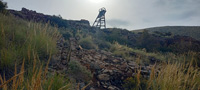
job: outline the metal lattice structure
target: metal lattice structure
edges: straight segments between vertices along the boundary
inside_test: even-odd
[[[93,27],[96,27],[101,29],[105,29],[106,28],[106,24],[105,17],[106,10],[103,6],[103,8],[99,9],[99,13],[96,19],[93,24]]]

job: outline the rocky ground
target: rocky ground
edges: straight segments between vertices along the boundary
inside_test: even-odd
[[[84,66],[92,72],[93,76],[92,83],[85,89],[92,90],[123,90],[122,85],[124,80],[128,77],[134,76],[139,68],[141,71],[141,73],[143,77],[148,77],[150,73],[150,66],[141,66],[137,65],[134,61],[128,61],[122,58],[113,56],[112,53],[101,50],[86,50],[80,47],[82,46],[78,45],[75,38],[70,38],[70,40],[71,46],[68,45],[68,46],[63,42],[65,42],[64,39],[60,39],[57,44],[58,45],[59,53],[56,55],[52,57],[51,68],[48,70],[53,71],[55,71],[59,73],[66,72],[69,60],[74,60],[78,61]],[[66,49],[70,47],[72,49]]]

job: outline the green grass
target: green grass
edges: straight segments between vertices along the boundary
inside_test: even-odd
[[[175,54],[170,52],[166,53],[156,52],[147,52],[146,49],[141,49],[131,48],[127,46],[123,45],[118,44],[120,43],[114,42],[111,47],[110,50],[115,56],[119,56],[126,59],[127,60],[132,60],[138,63],[139,64],[149,64],[150,62],[149,58],[154,58],[160,61],[161,62],[184,62],[186,63],[191,62],[190,60],[194,59],[195,63],[192,65],[198,64],[196,65],[200,65],[200,62],[199,57],[200,53],[194,52],[189,52],[182,54]],[[130,55],[133,54],[135,55]]]
[[[75,60],[71,60],[69,63],[69,68],[67,73],[69,77],[70,78],[75,80],[71,80],[76,82],[77,81],[81,81],[85,83],[89,83],[89,82],[92,78],[92,73],[85,67],[80,64],[82,63],[79,63],[79,62]]]
[[[158,31],[164,33],[170,32],[175,35],[189,36],[194,38],[198,40],[200,40],[200,35],[199,37],[200,31],[200,27],[198,26],[167,26],[163,27],[160,27],[148,28],[145,30],[149,30],[152,34],[154,31]],[[141,32],[144,30],[133,30],[133,32]]]
[[[48,66],[50,59],[47,62],[47,64],[45,68],[44,69],[42,64],[36,65],[36,63],[40,60],[34,59],[33,67],[31,69],[27,70],[26,69],[24,66],[25,64],[25,58],[22,63],[20,71],[16,71],[18,70],[16,65],[15,63],[15,67],[14,76],[10,78],[7,80],[5,77],[5,75],[1,76],[0,74],[0,89],[7,90],[70,90],[68,89],[72,87],[71,86],[70,81],[63,77],[64,76],[59,74],[53,73],[55,74],[49,73],[48,72]],[[36,67],[37,66],[39,67]]]
[[[98,49],[98,46],[96,45],[95,44],[92,37],[90,36],[86,36],[88,37],[81,38],[79,42],[79,43],[83,48],[88,49]]]
[[[199,90],[200,88],[200,74],[199,67],[196,67],[192,66],[192,62],[187,64],[179,63],[175,63],[161,64],[161,66],[157,67],[152,67],[150,77],[146,78],[143,78],[140,73],[140,71],[139,69],[137,73],[135,76],[127,78],[124,82],[126,83],[123,86],[125,90]],[[159,68],[159,73],[158,71]]]
[[[35,53],[37,54],[39,59],[48,59],[45,57],[47,57],[51,54],[53,54],[57,52],[56,45],[56,41],[60,36],[57,30],[57,28],[52,27],[47,24],[36,23],[25,21],[21,19],[16,18],[13,16],[7,16],[0,14],[0,69],[2,69],[6,67],[9,68],[13,68],[15,63],[19,63],[18,64],[22,63],[22,59],[25,58],[25,62],[28,63],[28,62],[31,63],[33,58],[33,54]]]
[[[200,87],[200,76],[199,67],[193,67],[192,65],[192,61],[191,63],[185,64],[179,63],[175,63],[164,65],[162,65],[159,73],[157,75],[156,72],[152,72],[148,81],[149,87],[150,88],[154,90],[159,90],[157,89],[166,90],[198,90]]]
[[[0,14],[0,72],[0,89],[7,90],[58,90],[58,89],[62,90],[66,90],[70,86],[68,81],[67,81],[66,77],[63,77],[63,75],[50,73],[48,72],[48,68],[49,60],[51,59],[51,55],[57,53],[56,43],[57,41],[61,36],[58,31],[56,27],[49,26],[48,24],[36,23],[27,21],[17,18],[13,16],[7,16]],[[46,67],[43,66],[46,65]],[[12,74],[9,73],[14,73]]]

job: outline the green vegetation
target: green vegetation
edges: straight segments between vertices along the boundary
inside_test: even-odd
[[[0,0],[0,13],[5,13],[6,12],[7,4],[8,3],[2,2],[4,1]]]
[[[63,74],[48,72],[48,65],[52,55],[57,54],[56,41],[62,36],[67,40],[71,39],[69,38],[73,36],[84,49],[89,49],[104,50],[112,52],[114,56],[121,57],[127,60],[132,60],[141,65],[147,65],[156,64],[151,71],[150,77],[142,77],[140,69],[136,71],[136,75],[132,77],[128,77],[124,82],[123,87],[128,90],[189,90],[187,89],[196,90],[200,89],[200,52],[199,31],[196,31],[198,27],[191,28],[181,27],[165,27],[165,30],[155,29],[149,29],[141,31],[133,32],[124,29],[112,28],[101,30],[88,26],[87,23],[82,23],[78,21],[64,20],[59,16],[48,16],[41,21],[50,23],[48,24],[24,21],[35,19],[30,15],[31,18],[27,18],[21,17],[26,20],[22,20],[11,15],[0,14],[0,82],[0,86],[3,90],[12,89],[39,90],[37,89],[50,90],[62,90],[71,89],[71,87],[76,87],[76,83],[83,82],[89,85],[88,83],[92,78],[92,73],[85,67],[75,60],[71,60],[68,65],[67,78]],[[0,0],[0,12],[4,11],[7,5]],[[175,36],[177,35],[184,35],[193,37],[193,38],[181,36]],[[26,16],[21,12],[18,11],[19,15]],[[59,26],[57,28],[53,26]],[[199,40],[192,39],[194,38]],[[40,14],[39,16],[44,14]]]
[[[200,40],[200,27],[198,26],[166,26],[164,27],[159,27],[149,28],[145,29],[147,30],[151,33],[158,32],[156,31],[163,33],[169,33],[170,32],[175,35],[185,36],[189,36],[194,38],[198,40]],[[137,31],[133,30],[133,32],[140,32],[143,30],[135,30]]]
[[[24,21],[24,20],[16,18],[12,16],[7,16],[0,14],[0,69],[0,88],[3,88],[3,90],[16,90],[20,89],[31,90],[38,90],[42,89],[49,90],[65,90],[70,87],[70,86],[69,82],[59,75],[53,75],[52,73],[48,73],[48,68],[49,60],[51,59],[51,55],[57,53],[56,44],[57,39],[60,38],[60,35],[56,28],[52,27],[47,24],[36,23]],[[46,64],[46,67],[44,67],[44,64]]]
[[[193,67],[192,64],[192,60],[191,63],[186,64],[178,63],[170,63],[160,66],[159,71],[158,73],[157,70],[159,69],[154,66],[155,67],[152,67],[151,73],[149,78],[145,78],[141,77],[140,70],[138,70],[137,74],[133,77],[131,77],[127,78],[124,82],[126,83],[122,86],[126,89],[125,90],[162,90],[189,90],[187,89],[194,90],[199,90],[200,88],[200,74],[199,67]]]
[[[56,28],[51,27],[46,24],[47,25],[37,23],[27,22],[23,20],[15,18],[12,16],[5,16],[1,14],[0,15],[0,22],[1,28],[0,33],[1,37],[0,44],[0,49],[1,53],[0,58],[1,65],[0,69],[2,70],[6,68],[13,68],[15,63],[19,64],[22,63],[23,58],[25,58],[25,63],[30,63],[34,62],[32,61],[34,57],[31,55],[36,54],[38,55],[37,58],[45,60],[45,58],[52,54],[56,53],[56,41],[59,37],[60,36]]]
[[[48,21],[51,25],[56,26],[58,26],[60,30],[59,31],[64,35],[65,39],[69,39],[70,37],[74,37],[80,40],[82,39],[81,44],[84,45],[83,47],[89,48],[90,49],[94,49],[95,45],[95,48],[100,49],[108,50],[113,42],[117,42],[122,45],[126,45],[131,48],[137,48],[141,49],[145,48],[148,52],[164,52],[183,53],[181,54],[191,51],[197,52],[200,51],[200,42],[190,37],[178,36],[176,36],[180,34],[175,34],[172,32],[166,32],[162,33],[158,32],[152,33],[148,30],[150,29],[145,30],[141,30],[139,33],[131,32],[125,29],[115,28],[110,28],[102,30],[98,30],[97,28],[90,27],[89,22],[90,21],[84,20],[77,21],[73,20],[66,20],[61,18],[63,17],[59,16],[55,16],[46,15],[30,10],[23,8],[22,11],[17,12],[15,11],[10,11],[11,13],[12,14],[18,17],[28,20],[47,23]],[[199,29],[195,27],[195,30],[193,31],[194,28],[188,28],[187,29],[187,31],[191,31],[196,32],[195,35],[185,35],[188,36],[199,36],[197,29]],[[92,41],[88,41],[87,42],[86,37],[90,37],[91,35]],[[92,47],[89,47],[85,46],[87,43],[91,43],[87,45],[93,44],[92,45]],[[180,31],[179,26],[178,28],[174,27],[171,27],[177,29]],[[77,38],[78,34],[83,37],[78,37]],[[40,17],[42,16],[46,18],[44,18]],[[85,40],[84,40],[81,38],[85,38]],[[29,12],[30,13],[25,13],[25,12]]]
[[[79,43],[83,48],[88,49],[97,49],[97,47],[93,42],[92,37],[88,37],[90,36],[83,38],[79,41]]]
[[[39,60],[38,60],[35,58],[34,60],[33,67],[27,71],[24,66],[25,64],[25,59],[24,59],[20,70],[18,74],[16,63],[15,66],[14,76],[7,80],[5,74],[4,74],[3,78],[0,74],[0,84],[1,82],[0,88],[2,88],[4,90],[44,90],[42,89],[49,90],[65,90],[70,88],[70,82],[64,78],[60,75],[56,75],[52,76],[52,75],[48,73],[48,65],[50,58],[48,61],[46,66],[43,71],[43,65],[37,65],[40,67],[36,67],[36,64]],[[49,74],[51,76],[46,76]]]
[[[78,61],[72,60],[69,62],[69,69],[67,73],[69,77],[69,78],[74,79],[76,79],[71,81],[76,81],[81,82],[90,83],[88,82],[92,79],[92,75],[90,71],[88,70],[87,69],[87,68],[81,65]]]

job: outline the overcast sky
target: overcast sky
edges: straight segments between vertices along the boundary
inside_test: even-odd
[[[61,15],[63,18],[68,19],[76,20],[85,19],[89,20],[91,25],[92,25],[98,14],[98,10],[102,7],[104,7],[107,9],[106,16],[107,26],[110,27],[114,27],[125,28],[130,30],[146,28],[150,27],[163,26],[200,26],[200,0],[2,0],[8,3],[8,8],[10,9],[21,10],[22,6],[28,9],[34,10],[41,13],[52,15]]]

